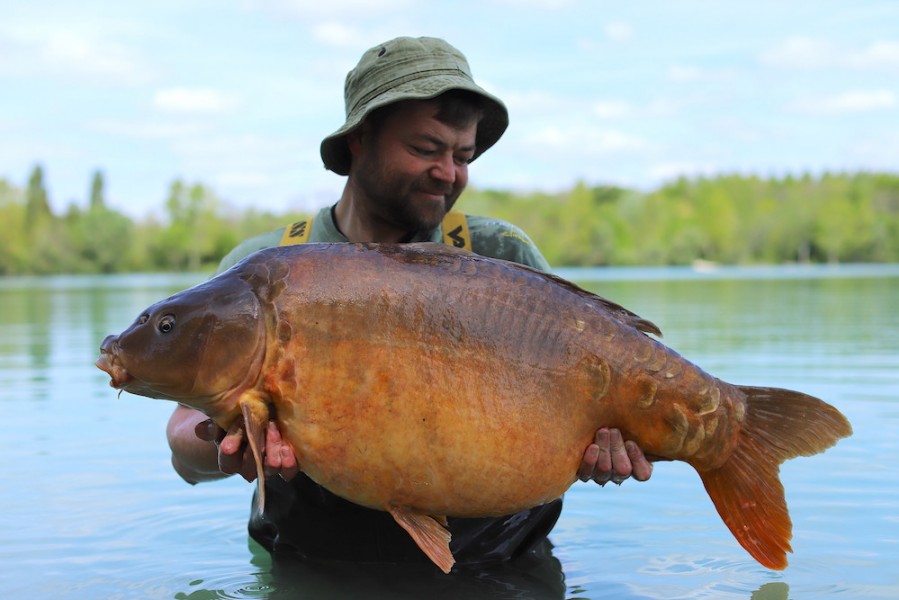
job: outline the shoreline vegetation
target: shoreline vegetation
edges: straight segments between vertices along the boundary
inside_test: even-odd
[[[744,175],[679,178],[650,191],[577,183],[569,189],[555,193],[468,189],[458,203],[461,211],[509,220],[527,232],[553,266],[597,266],[749,265],[795,263],[899,263],[899,173],[853,172],[764,178]],[[232,208],[207,185],[174,180],[162,202],[164,219],[147,218],[137,221],[107,206],[104,194],[104,173],[93,172],[84,206],[72,203],[61,215],[51,211],[42,166],[34,166],[24,189],[0,177],[0,217],[6,232],[0,239],[0,275],[212,271],[223,255],[243,239],[290,223],[307,215]]]

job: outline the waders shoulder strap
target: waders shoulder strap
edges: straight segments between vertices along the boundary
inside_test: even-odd
[[[459,248],[471,250],[471,242],[466,214],[456,211],[448,212],[442,222],[443,243]],[[292,223],[286,227],[279,243],[280,246],[294,245],[307,242],[312,228],[312,217]]]
[[[307,242],[312,226],[312,218],[297,221],[287,226],[279,243],[280,246],[284,246],[298,244]]]
[[[457,211],[449,211],[442,222],[443,239],[442,240],[444,244],[468,250],[472,249],[467,219],[465,214]]]

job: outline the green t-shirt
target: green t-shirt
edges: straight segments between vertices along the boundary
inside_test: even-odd
[[[483,256],[511,261],[545,271],[550,271],[549,264],[526,234],[519,228],[503,220],[471,215],[466,215],[472,251]],[[250,254],[263,249],[279,245],[285,227],[244,240],[223,258],[217,272],[223,272]],[[318,242],[345,243],[349,241],[338,229],[334,222],[330,206],[321,209],[314,218],[307,242]],[[434,231],[417,233],[410,242],[441,242],[443,238],[442,227],[438,226]]]

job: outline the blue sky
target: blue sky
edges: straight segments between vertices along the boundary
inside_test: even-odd
[[[0,176],[23,188],[33,165],[42,164],[55,211],[74,202],[84,206],[93,170],[105,171],[108,204],[137,218],[162,213],[168,185],[176,178],[209,185],[224,202],[236,207],[311,209],[337,200],[344,179],[323,169],[318,152],[320,140],[343,124],[343,79],[365,49],[398,35],[442,36],[467,54],[476,80],[508,103],[512,124],[502,140],[471,166],[471,185],[516,190],[559,190],[579,181],[650,189],[680,174],[751,173],[765,176],[828,170],[899,170],[899,3],[894,0],[840,0],[664,1],[492,0],[432,2],[417,0],[165,0],[124,2],[103,0],[0,0]]]

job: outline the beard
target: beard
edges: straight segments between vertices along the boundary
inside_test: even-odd
[[[369,201],[369,208],[374,216],[396,228],[405,231],[410,235],[435,229],[454,205],[463,189],[457,189],[451,184],[435,180],[426,173],[414,178],[386,170],[379,161],[374,160],[358,165],[357,173],[357,183]],[[427,195],[442,195],[442,201],[428,196]]]

